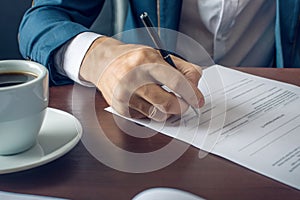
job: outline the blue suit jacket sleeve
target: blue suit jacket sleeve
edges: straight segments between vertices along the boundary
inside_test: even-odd
[[[82,32],[87,31],[99,13],[105,0],[35,0],[34,5],[25,14],[21,22],[19,29],[19,45],[20,51],[24,58],[30,59],[38,62],[46,66],[49,70],[51,83],[58,84],[64,84],[70,82],[67,78],[60,76],[52,65],[52,57],[54,53],[59,47],[78,34]]]

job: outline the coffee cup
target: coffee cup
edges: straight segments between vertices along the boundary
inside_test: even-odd
[[[46,109],[48,105],[48,70],[43,66],[35,62],[22,60],[4,60],[0,62],[0,155],[10,155],[19,153],[27,150],[35,144],[41,127],[45,116]]]

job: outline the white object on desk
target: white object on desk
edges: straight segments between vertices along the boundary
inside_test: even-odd
[[[40,131],[36,145],[30,149],[22,153],[14,155],[8,156],[0,156],[0,174],[3,174],[21,171],[43,165],[52,161],[62,156],[68,152],[80,141],[82,134],[82,127],[79,121],[75,117],[68,113],[55,109],[51,108],[47,108],[45,119]]]
[[[170,188],[153,188],[143,191],[135,196],[132,200],[203,200],[203,198],[200,198],[200,197],[188,192],[176,189]]]

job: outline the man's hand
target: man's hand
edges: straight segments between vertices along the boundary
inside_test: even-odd
[[[102,93],[108,104],[114,108],[119,113],[125,116],[137,118],[148,117],[158,121],[162,121],[172,115],[179,115],[186,111],[190,105],[196,108],[203,106],[204,102],[203,96],[197,87],[202,72],[200,67],[187,62],[177,57],[171,56],[177,68],[177,70],[164,61],[162,57],[157,50],[147,46],[130,44],[124,44],[117,40],[106,37],[101,37],[94,42],[88,51],[81,66],[80,75],[84,80],[93,83]],[[164,85],[176,93],[168,92],[161,87]]]

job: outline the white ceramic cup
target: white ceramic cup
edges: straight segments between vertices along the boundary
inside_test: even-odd
[[[44,119],[45,114],[48,103],[48,72],[45,67],[35,62],[22,60],[4,60],[0,62],[0,74],[15,73],[26,73],[33,74],[37,77],[27,82],[10,86],[0,86],[0,155],[10,155],[19,153],[29,149],[31,147],[36,143],[37,137]]]

